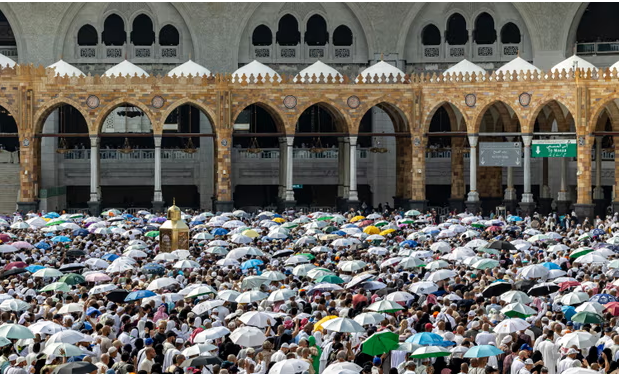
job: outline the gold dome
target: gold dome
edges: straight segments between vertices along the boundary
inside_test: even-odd
[[[181,220],[181,212],[180,208],[175,205],[175,200],[173,197],[173,205],[168,209],[167,214],[167,219],[170,220]]]

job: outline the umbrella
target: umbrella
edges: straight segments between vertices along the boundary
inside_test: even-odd
[[[51,268],[45,268],[37,271],[31,276],[35,277],[39,277],[44,278],[48,277],[50,278],[63,276],[63,273],[58,270]]]
[[[402,306],[397,303],[392,301],[383,300],[374,303],[368,306],[367,309],[371,311],[388,313],[392,313],[401,310],[405,310]]]
[[[183,350],[181,353],[187,357],[195,356],[199,355],[203,353],[209,352],[217,349],[217,346],[210,344],[197,344]]]
[[[98,367],[93,364],[89,362],[81,361],[72,362],[56,366],[53,371],[54,374],[88,374],[98,370]]]
[[[597,337],[587,332],[571,332],[561,337],[557,342],[558,345],[562,347],[569,348],[575,346],[579,349],[588,348],[592,346],[596,345]]]
[[[287,359],[276,363],[269,369],[269,374],[299,374],[306,373],[310,366],[310,363],[306,361],[298,359]]]
[[[159,231],[150,231],[146,233],[145,232],[144,236],[154,238],[159,236]]]
[[[412,286],[408,289],[412,292],[416,294],[429,294],[438,291],[438,287],[435,283],[426,281],[424,282],[419,282],[412,284]]]
[[[589,297],[587,293],[583,292],[572,292],[565,295],[560,299],[560,303],[567,306],[580,304],[588,300]]]
[[[219,299],[230,302],[234,302],[235,300],[241,293],[233,290],[221,290],[223,291],[219,291],[217,295]]]
[[[66,293],[70,291],[71,289],[68,284],[67,284],[63,282],[54,282],[43,287],[40,291],[43,292],[53,291],[54,292],[61,292]]]
[[[482,293],[483,297],[489,298],[495,296],[499,296],[511,291],[512,289],[512,284],[511,284],[507,282],[495,282],[490,285],[484,289]]]
[[[152,297],[153,297],[157,295],[153,292],[149,290],[136,290],[138,291],[133,291],[131,292],[125,297],[124,302],[130,302],[138,300],[145,298]]]
[[[246,347],[256,347],[262,345],[266,339],[266,337],[262,330],[254,327],[245,326],[235,330],[230,336],[231,341],[236,344]]]
[[[55,243],[60,243],[58,242],[64,243],[71,242],[71,240],[69,237],[63,236],[56,236],[52,238],[51,241]]]
[[[345,332],[349,333],[358,332],[365,332],[365,329],[359,323],[352,319],[346,318],[335,318],[323,323],[322,328],[328,330],[338,332]]]
[[[125,302],[125,298],[128,296],[129,292],[121,289],[117,290],[113,290],[109,292],[106,296],[106,300],[107,299],[112,302],[119,303],[123,303]]]
[[[497,325],[493,329],[493,331],[500,334],[504,333],[507,334],[527,329],[531,325],[524,320],[520,318],[511,318],[502,321]]]
[[[326,367],[323,373],[328,374],[359,374],[362,372],[363,368],[358,365],[354,363],[348,362],[336,362]]]
[[[532,302],[532,299],[525,293],[521,291],[513,291],[511,290],[500,295],[500,299],[505,302],[509,304],[517,302],[519,302],[523,304],[528,304]]]
[[[257,291],[248,291],[239,295],[235,300],[235,302],[240,303],[250,303],[262,300],[267,298],[268,296],[267,294]]]
[[[261,328],[271,326],[275,321],[272,316],[266,313],[254,311],[249,312],[245,313],[239,318],[243,323],[247,325]]]
[[[28,310],[30,308],[30,304],[24,301],[17,299],[8,299],[3,301],[0,304],[0,310],[5,311],[10,311],[19,312]]]
[[[218,365],[222,363],[222,361],[219,357],[215,356],[200,356],[187,359],[182,363],[180,367],[185,368],[189,367],[198,368],[202,368],[203,366],[214,365]]]
[[[361,325],[373,325],[378,324],[385,319],[384,315],[379,313],[367,312],[366,313],[362,313],[355,316],[353,319],[355,321]]]
[[[219,338],[223,337],[231,333],[229,329],[225,327],[221,326],[222,327],[214,327],[203,331],[196,335],[194,339],[194,343],[202,343],[208,340],[215,340]]]
[[[436,346],[424,346],[426,347],[421,347],[417,349],[412,353],[411,358],[421,359],[426,358],[442,357],[446,356],[450,356],[451,354],[450,350],[448,350],[442,347]]]
[[[417,345],[422,345],[429,346],[427,345],[438,346],[448,346],[444,344],[448,344],[451,345],[453,342],[445,341],[443,337],[438,334],[429,332],[419,332],[408,338],[405,342],[411,343]]]
[[[55,343],[47,344],[43,352],[49,356],[71,357],[76,356],[84,355],[85,354],[80,348],[75,345],[67,343],[64,343]]]
[[[19,274],[26,272],[29,272],[24,268],[15,268],[8,271],[6,271],[0,274],[0,278],[7,278],[7,277]]]
[[[59,279],[59,282],[63,282],[69,285],[76,285],[81,284],[86,282],[85,277],[79,274],[71,273],[65,275]]]
[[[599,314],[587,311],[581,311],[572,316],[571,319],[574,322],[586,324],[586,323],[593,324],[600,324],[604,322],[604,318],[600,315]]]
[[[381,355],[395,349],[399,346],[399,336],[393,332],[387,331],[383,331],[381,332],[375,333],[362,342],[362,352],[372,356],[377,355]]]
[[[535,265],[530,265],[525,267],[520,271],[520,275],[529,279],[538,278],[543,278],[548,276],[549,270],[549,269],[544,266],[540,264],[533,264]]]
[[[31,330],[24,326],[19,324],[7,323],[3,323],[5,324],[0,325],[0,337],[4,337],[8,339],[31,339],[35,337]]]
[[[605,311],[610,313],[614,316],[618,316],[619,314],[619,303],[617,302],[610,302],[604,305],[606,310]]]
[[[531,296],[543,296],[551,294],[558,291],[561,288],[557,285],[552,283],[543,283],[533,286],[527,293]]]
[[[335,284],[343,284],[345,281],[341,278],[335,275],[331,274],[325,274],[327,275],[323,275],[316,279],[316,282],[323,282]]]
[[[517,317],[518,318],[525,318],[529,316],[537,314],[537,311],[519,302],[515,302],[508,305],[501,309],[501,313],[508,317],[513,318]]]
[[[480,346],[475,346],[471,348],[464,354],[463,358],[477,358],[490,357],[498,355],[503,354],[503,351],[492,345],[478,345]]]
[[[152,291],[169,287],[170,286],[175,284],[179,284],[177,280],[169,277],[162,277],[164,278],[159,278],[154,280],[150,283],[149,284],[146,289]]]
[[[441,269],[430,274],[428,278],[429,281],[438,281],[452,278],[456,276],[456,272],[455,272],[451,270]]]
[[[50,337],[46,343],[48,347],[54,344],[60,344],[65,343],[72,344],[76,344],[80,342],[90,342],[94,341],[93,338],[88,335],[83,334],[77,331],[71,330],[63,330],[54,334]]]

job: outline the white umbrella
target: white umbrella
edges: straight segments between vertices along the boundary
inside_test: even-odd
[[[586,264],[607,264],[608,262],[606,258],[602,255],[595,252],[591,252],[591,253],[586,254],[579,257],[574,260],[575,263]]]
[[[272,281],[280,281],[286,279],[286,277],[282,272],[274,271],[266,271],[261,274],[261,276],[266,278]]]
[[[197,334],[194,339],[194,343],[203,343],[207,340],[214,340],[225,336],[231,333],[229,329],[225,327],[221,326],[219,327],[214,327],[203,331]]]
[[[385,298],[386,300],[396,302],[407,302],[415,298],[412,294],[405,292],[401,291],[397,291],[387,295]]]
[[[578,306],[575,310],[577,312],[592,312],[601,315],[603,315],[604,309],[605,311],[605,306],[597,302],[593,302],[587,301],[589,302],[585,302]]]
[[[249,291],[242,293],[234,300],[238,303],[250,303],[261,300],[265,299],[269,296],[268,295],[259,291],[251,290],[253,291]]]
[[[360,260],[355,260],[351,261],[343,261],[339,263],[338,263],[337,267],[341,270],[347,272],[355,272],[366,267],[367,265],[366,263]]]
[[[547,251],[552,252],[565,251],[569,249],[569,247],[563,244],[557,244],[547,248]]]
[[[409,256],[409,257],[404,258],[399,262],[398,266],[404,269],[410,269],[414,268],[419,267],[425,264],[425,261],[419,258]]]
[[[433,282],[452,278],[456,276],[457,275],[455,271],[445,269],[441,269],[430,274],[428,278],[429,281],[433,281]]]
[[[256,347],[262,345],[266,339],[266,337],[262,330],[254,327],[244,326],[246,327],[237,328],[230,336],[231,341],[236,344],[241,346],[248,347]]]
[[[427,281],[425,281],[421,282],[413,283],[409,289],[410,291],[416,294],[423,295],[427,295],[436,291],[438,291],[438,286],[433,282]]]
[[[433,243],[430,248],[432,251],[437,252],[446,253],[451,251],[451,247],[448,243],[441,241],[439,242]]]
[[[190,250],[181,249],[177,249],[171,252],[171,254],[174,254],[179,260],[183,260],[189,258],[191,255],[192,254],[188,251]]]
[[[535,264],[533,265],[529,265],[525,267],[520,270],[519,274],[529,279],[536,278],[544,278],[548,277],[549,269],[540,264]]]
[[[447,268],[451,265],[449,263],[444,260],[437,260],[429,263],[425,266],[425,269],[434,271],[435,270],[441,269],[443,268]]]
[[[477,249],[481,247],[485,246],[489,243],[487,241],[480,239],[476,239],[469,242],[465,245],[465,247],[473,249]]]
[[[35,277],[39,277],[43,278],[50,277],[59,277],[63,275],[63,273],[56,269],[50,268],[44,268],[35,272],[32,276]]]
[[[560,338],[557,342],[558,345],[566,348],[570,348],[576,345],[578,349],[588,348],[596,345],[597,337],[587,332],[573,332],[565,335]]]
[[[0,303],[0,310],[5,311],[12,311],[16,312],[25,311],[29,309],[30,308],[30,304],[24,301],[17,299],[8,299]]]
[[[150,291],[166,288],[172,285],[177,284],[178,284],[178,280],[168,277],[163,277],[154,280],[147,286],[147,290],[152,290]]]
[[[271,293],[267,299],[267,301],[272,302],[285,301],[289,299],[291,297],[296,295],[297,294],[293,291],[289,289],[280,289]]]
[[[216,264],[220,266],[240,266],[240,262],[235,259],[229,258],[222,258],[217,261]]]
[[[323,374],[359,374],[362,372],[363,368],[358,365],[354,363],[348,362],[336,362],[325,368]]]
[[[290,257],[286,260],[285,265],[294,265],[304,263],[309,263],[310,261],[308,258],[300,255],[296,255]]]
[[[353,319],[355,321],[361,325],[373,325],[381,323],[385,318],[383,314],[371,312],[365,312],[367,313],[362,313],[355,316]]]
[[[170,253],[161,253],[155,256],[154,259],[156,261],[161,261],[170,262],[178,260],[178,257],[174,254],[172,252]]]
[[[509,304],[512,303],[519,302],[524,304],[528,304],[532,302],[533,301],[530,296],[525,293],[521,291],[511,290],[500,295],[500,300],[504,301]]]
[[[239,244],[248,244],[252,242],[252,238],[249,237],[241,234],[236,234],[232,236],[231,241],[231,242]]]
[[[216,294],[217,292],[214,288],[208,285],[199,285],[191,290],[186,296],[186,298],[193,298],[204,295],[209,294]]]
[[[323,328],[331,331],[340,332],[352,333],[357,332],[365,332],[365,329],[359,323],[352,319],[339,317],[341,318],[332,319],[322,324]]]
[[[62,343],[75,344],[81,342],[91,342],[95,340],[91,336],[83,334],[77,331],[71,330],[63,330],[52,335],[47,341],[45,345],[48,347],[53,344]]]
[[[88,293],[90,295],[100,294],[117,289],[119,288],[114,284],[101,284],[103,285],[98,285],[92,288]]]
[[[497,326],[496,325],[493,329],[494,332],[500,334],[508,334],[519,331],[527,329],[530,325],[529,323],[522,319],[518,318],[512,318],[501,321]]]
[[[182,269],[201,268],[200,264],[194,261],[190,260],[178,260],[173,266],[173,268],[178,269]]]
[[[225,301],[221,300],[207,300],[209,301],[202,302],[194,307],[192,310],[196,315],[202,315],[216,307],[221,306],[223,305]]]
[[[379,312],[383,312],[395,310],[405,310],[402,306],[397,303],[392,301],[383,300],[374,303],[368,306],[367,309],[371,311]]]
[[[129,270],[133,270],[135,268],[131,265],[123,262],[118,262],[120,263],[114,263],[107,267],[106,269],[106,273],[121,273]]]
[[[104,260],[103,259],[95,258],[90,258],[85,261],[85,264],[91,267],[91,269],[103,269],[107,268],[109,264]]]
[[[262,328],[272,325],[275,321],[271,316],[265,313],[256,311],[251,311],[243,314],[239,319],[246,325],[251,326]]]
[[[69,357],[84,355],[85,353],[78,347],[72,344],[59,342],[50,344],[48,340],[48,343],[43,351],[43,353],[47,354],[48,356]]]
[[[64,305],[58,310],[58,314],[65,314],[72,313],[77,312],[75,313],[83,312],[84,310],[84,305],[80,303],[70,303]]]
[[[190,357],[202,355],[203,353],[207,353],[217,349],[217,346],[210,344],[197,344],[183,350],[181,353],[186,357]]]
[[[572,292],[565,295],[560,299],[560,303],[566,306],[574,305],[584,303],[582,302],[588,301],[589,297],[588,293],[582,292]]]
[[[231,302],[235,302],[235,299],[242,293],[232,290],[223,290],[218,292],[218,298],[225,301]]]
[[[308,362],[298,359],[287,359],[276,363],[269,369],[269,374],[299,374],[306,373],[310,366]]]
[[[42,320],[33,324],[28,327],[34,334],[43,334],[52,335],[67,329],[61,325],[47,320]]]
[[[26,222],[23,222],[22,221],[11,224],[10,227],[12,229],[27,229],[32,227]]]

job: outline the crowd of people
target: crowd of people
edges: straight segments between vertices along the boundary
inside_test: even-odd
[[[30,213],[0,219],[0,267],[0,374],[90,373],[188,374],[440,374],[553,374],[618,373],[618,214],[591,223],[560,217],[495,217],[491,219],[465,212],[444,217],[414,211],[326,213],[273,212],[182,213],[190,228],[190,248],[161,252],[158,243],[159,229],[167,216],[141,211],[133,215],[110,209],[96,218],[82,214]]]

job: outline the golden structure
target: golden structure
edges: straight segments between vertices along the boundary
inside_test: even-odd
[[[167,210],[167,220],[160,228],[160,252],[170,252],[179,249],[188,249],[189,239],[189,228],[186,223],[182,220],[180,208],[175,205],[175,201],[173,199],[173,205]]]
[[[47,116],[62,105],[71,105],[81,113],[86,121],[91,139],[97,139],[102,131],[103,121],[117,106],[128,105],[138,107],[152,123],[154,136],[162,136],[164,121],[171,112],[182,105],[191,105],[201,110],[209,119],[213,127],[215,166],[214,181],[216,202],[228,203],[232,209],[231,156],[233,125],[238,115],[248,106],[254,104],[265,108],[274,119],[281,136],[295,137],[297,121],[305,109],[317,104],[330,113],[338,131],[355,139],[359,134],[360,122],[365,113],[377,105],[391,117],[397,137],[396,196],[402,202],[422,202],[426,199],[425,156],[431,120],[438,109],[444,106],[451,119],[451,132],[461,132],[461,138],[453,138],[453,157],[469,150],[475,152],[478,136],[483,140],[489,109],[494,106],[502,119],[502,131],[532,139],[535,135],[535,124],[539,124],[541,131],[548,131],[554,119],[560,132],[573,131],[578,144],[577,159],[577,204],[591,218],[593,170],[592,147],[606,117],[611,120],[616,161],[613,202],[618,202],[618,71],[604,67],[596,71],[581,69],[576,71],[520,72],[484,74],[408,74],[403,77],[356,77],[337,80],[330,76],[309,77],[305,81],[282,75],[280,80],[269,76],[233,77],[230,73],[198,77],[127,76],[123,77],[91,76],[56,76],[54,70],[30,65],[17,65],[13,68],[0,69],[0,105],[11,113],[17,124],[20,143],[20,209],[36,209],[41,177],[40,165],[42,128]],[[467,192],[462,158],[458,158],[452,168],[452,198],[462,200]],[[478,170],[478,181],[485,181],[477,190],[481,197],[501,195],[501,191],[485,191],[494,186],[501,186],[501,174]],[[180,214],[174,205],[169,211],[170,226]]]

